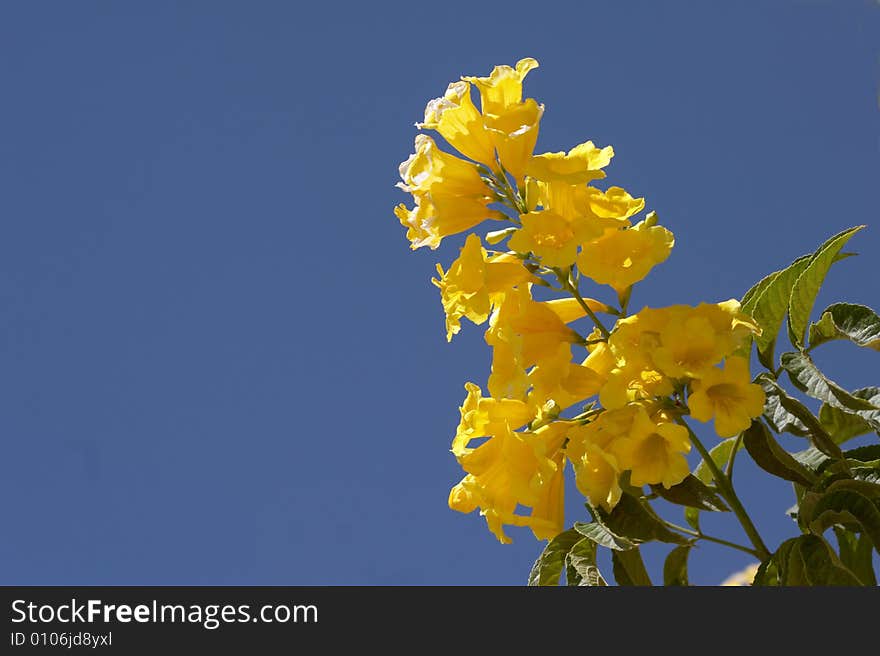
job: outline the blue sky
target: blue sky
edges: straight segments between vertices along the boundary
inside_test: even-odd
[[[588,139],[616,148],[608,180],[644,197],[677,238],[674,254],[637,288],[631,307],[719,300],[740,296],[754,281],[850,225],[869,224],[849,245],[862,255],[835,266],[816,307],[840,300],[879,305],[875,263],[880,255],[880,223],[876,220],[880,7],[869,1],[728,3],[587,2],[306,5],[281,2],[7,3],[0,10],[0,189],[0,426],[3,448],[0,463],[0,582],[18,584],[520,584],[541,547],[527,531],[513,530],[514,545],[498,545],[481,518],[448,511],[446,493],[462,474],[449,451],[466,380],[485,383],[489,357],[480,329],[469,325],[447,345],[438,294],[429,282],[436,263],[453,260],[462,240],[448,239],[439,250],[411,252],[391,208],[407,197],[395,188],[398,163],[408,156],[425,103],[462,74],[486,75],[494,65],[533,55],[542,65],[527,78],[526,93],[546,104],[538,151],[562,150]],[[796,530],[783,512],[793,502],[787,485],[770,482],[742,457],[736,481],[766,540],[774,545]],[[877,383],[878,354],[834,343],[817,356],[833,378],[851,388]],[[690,560],[693,582],[714,584],[748,563],[748,556],[703,546]],[[706,523],[718,534],[740,536],[726,516]],[[584,519],[576,496],[569,496],[570,521]]]

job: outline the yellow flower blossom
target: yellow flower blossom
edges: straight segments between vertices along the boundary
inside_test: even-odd
[[[643,406],[637,406],[629,433],[623,438],[615,441],[609,445],[610,452],[615,455],[621,469],[631,471],[631,483],[636,486],[651,484],[661,484],[668,489],[681,482],[689,473],[689,465],[684,455],[690,451],[690,441],[687,429],[680,425],[664,421],[654,422]]]
[[[740,312],[738,301],[732,300],[723,303],[713,304],[703,303],[695,307],[677,306],[669,308],[669,320],[659,333],[660,343],[653,349],[651,358],[660,371],[673,378],[700,378],[705,370],[715,365],[742,346],[748,337],[759,330],[753,320]]]
[[[503,525],[528,526],[541,538],[551,537],[562,530],[562,499],[563,487],[560,480],[564,461],[561,447],[564,441],[566,425],[550,425],[532,433],[516,433],[505,427],[482,445],[457,457],[467,476],[449,492],[449,506],[454,510],[469,512],[479,507],[491,530],[502,543],[509,543],[510,539],[504,532]],[[533,508],[529,516],[517,515],[517,505]]]
[[[573,220],[549,210],[528,213],[521,216],[522,227],[513,234],[508,243],[511,249],[521,253],[532,253],[540,259],[542,264],[549,267],[567,267],[574,263],[579,245],[589,233],[591,227],[585,220]]]
[[[493,142],[483,123],[483,117],[471,99],[470,85],[464,81],[450,83],[444,96],[429,101],[425,110],[424,122],[415,124],[421,129],[435,129],[454,148],[466,157],[483,164],[493,169],[497,169]]]
[[[506,218],[500,211],[488,209],[488,204],[494,200],[493,193],[481,178],[476,165],[441,151],[428,135],[418,135],[415,142],[416,152],[400,165],[400,174],[403,181],[398,186],[414,195],[416,206],[411,210],[401,203],[394,211],[403,226],[408,229],[407,235],[413,250],[426,245],[435,250],[444,237],[467,230],[487,219],[502,220]]]
[[[540,121],[545,107],[530,98],[524,102],[509,108],[500,115],[484,115],[485,127],[496,150],[501,166],[514,177],[518,184],[522,183],[527,165],[533,153],[538,136]]]
[[[719,586],[728,587],[736,587],[751,586],[760,566],[760,563],[754,563],[749,565],[744,569],[733,574],[719,584]]]
[[[688,406],[693,417],[699,421],[706,422],[714,417],[714,426],[717,434],[722,438],[733,437],[748,428],[752,420],[762,414],[765,400],[765,393],[759,385],[751,383],[748,361],[743,357],[734,356],[727,359],[723,370],[714,367],[705,371],[700,379],[693,381],[693,389],[688,398]]]
[[[478,236],[472,233],[467,238],[459,256],[452,264],[446,273],[439,263],[436,268],[441,278],[431,280],[440,289],[442,302],[446,316],[447,340],[451,341],[453,335],[460,331],[460,319],[465,316],[477,325],[487,321],[493,303],[497,302],[502,294],[516,285],[527,281],[532,277],[520,260],[511,254],[504,253],[489,257]]]
[[[607,231],[604,235],[584,245],[577,259],[578,267],[581,273],[598,283],[610,285],[620,294],[633,284],[643,279],[653,267],[662,262],[668,257],[675,240],[671,232],[660,226],[650,226],[644,221],[629,229]]]
[[[554,152],[533,156],[529,162],[525,172],[530,177],[546,182],[555,182],[573,185],[583,184],[595,179],[601,179],[606,176],[602,169],[609,164],[614,154],[613,148],[609,146],[600,149],[594,145],[592,141],[587,141],[569,150],[567,154],[563,152]]]
[[[575,480],[577,488],[584,496],[588,498],[593,506],[599,506],[610,512],[616,506],[622,495],[622,490],[619,483],[620,471],[616,457],[593,442],[585,441],[578,443],[573,439],[566,451],[567,457],[571,460],[575,473]]]
[[[505,112],[509,107],[520,104],[522,100],[522,83],[528,73],[539,66],[538,62],[532,58],[525,58],[518,61],[514,68],[507,65],[495,66],[489,77],[482,77],[464,76],[462,79],[475,85],[480,92],[481,102],[481,107],[483,114],[499,115]]]
[[[496,434],[507,428],[515,429],[529,423],[537,413],[534,405],[513,399],[497,399],[483,396],[479,386],[470,382],[465,384],[467,395],[460,409],[461,418],[452,445],[452,452],[458,457],[470,451],[468,445],[471,440]]]
[[[562,343],[558,346],[557,351],[552,357],[542,360],[527,376],[534,388],[533,392],[536,403],[544,403],[551,398],[562,408],[566,408],[598,393],[604,379],[600,374],[587,367],[573,362],[570,345]]]

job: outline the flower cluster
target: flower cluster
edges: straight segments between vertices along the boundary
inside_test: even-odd
[[[689,432],[680,419],[687,414],[702,422],[713,420],[716,431],[722,438],[740,433],[763,411],[764,392],[750,380],[746,346],[759,328],[734,299],[715,304],[644,309],[633,315],[626,313],[633,286],[669,256],[675,240],[652,211],[636,222],[646,203],[618,186],[598,187],[615,152],[587,141],[566,152],[534,153],[544,106],[522,95],[523,80],[539,63],[525,58],[514,66],[497,66],[488,77],[465,77],[449,85],[445,95],[429,102],[420,128],[436,131],[460,156],[442,151],[432,137],[422,133],[415,139],[415,153],[400,165],[401,189],[413,195],[414,206],[399,205],[395,210],[413,248],[436,248],[445,237],[465,232],[488,220],[507,224],[480,237],[471,231],[456,260],[433,281],[440,291],[448,340],[460,331],[462,318],[488,326],[484,337],[493,352],[486,397],[479,385],[468,383],[452,451],[466,474],[449,495],[449,507],[462,512],[480,511],[500,541],[509,542],[504,525],[528,526],[540,540],[552,538],[563,529],[564,470],[568,461],[573,467],[577,487],[593,505],[610,511],[621,497],[624,473],[630,485],[674,486],[688,475]],[[613,289],[616,305],[583,296],[580,287],[589,283]],[[479,110],[472,99],[472,85],[479,92]],[[575,326],[591,325],[588,335]],[[504,250],[489,250],[506,242]]]

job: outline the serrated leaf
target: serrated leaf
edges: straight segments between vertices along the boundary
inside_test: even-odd
[[[845,451],[844,455],[847,459],[854,460],[865,463],[880,460],[880,444],[872,444]]]
[[[869,538],[880,554],[880,510],[874,502],[859,492],[849,489],[835,489],[823,494],[810,509],[810,515],[806,520],[810,529],[813,533],[820,534],[835,524],[844,524],[856,522],[861,525],[863,531]]]
[[[810,470],[817,473],[829,462],[831,462],[831,458],[814,447],[810,447],[802,451],[790,453],[793,458]]]
[[[688,544],[688,540],[682,536],[670,530],[654,515],[647,510],[639,500],[629,494],[624,493],[611,513],[597,509],[601,523],[610,529],[616,535],[638,542],[645,542],[654,540],[676,544]]]
[[[810,260],[808,265],[798,277],[792,289],[788,308],[789,320],[789,336],[793,345],[797,348],[803,347],[805,332],[816,297],[823,282],[829,270],[843,247],[853,235],[866,226],[857,226],[837,234],[822,245]]]
[[[608,586],[601,574],[596,563],[597,546],[590,538],[583,538],[572,547],[566,557],[567,582],[569,586]]]
[[[565,563],[567,555],[573,546],[583,539],[582,535],[572,528],[559,534],[550,541],[539,556],[531,569],[528,579],[528,586],[554,586],[558,585]]]
[[[738,444],[738,449],[742,448],[742,444],[738,437],[732,437],[723,440],[712,448],[709,453],[713,461],[719,469],[724,470],[733,449]],[[702,482],[709,485],[713,480],[711,472],[702,459],[694,471],[694,476]]]
[[[589,523],[575,523],[574,528],[580,535],[589,538],[598,545],[614,550],[627,550],[636,547],[635,543],[626,538],[617,535],[605,526],[597,522]]]
[[[763,278],[744,293],[741,299],[741,311],[746,314],[751,315],[753,311],[758,299],[768,285],[772,283],[782,271],[776,271]]]
[[[753,583],[754,586],[782,586],[787,585],[790,555],[799,538],[791,538],[784,541],[770,557],[761,563],[756,573]]]
[[[855,575],[846,568],[828,544],[822,537],[806,535],[800,538],[795,551],[803,563],[803,576],[808,584],[814,586],[858,586],[862,584]]]
[[[669,553],[664,563],[663,574],[665,586],[689,586],[687,563],[692,545],[683,545],[675,548]]]
[[[784,318],[788,310],[792,290],[798,278],[810,263],[812,255],[806,255],[797,259],[786,268],[776,273],[772,280],[767,283],[751,307],[750,313],[762,328],[762,334],[755,338],[759,360],[769,369],[773,369],[773,354],[775,342]]]
[[[783,479],[796,482],[809,487],[813,485],[817,479],[815,474],[805,467],[779,445],[770,433],[761,422],[754,420],[751,425],[743,434],[743,441],[746,449],[759,467],[772,474]]]
[[[870,308],[864,305],[844,303],[837,303],[829,306],[825,309],[818,321],[810,326],[809,335],[810,349],[826,342],[839,339],[848,339],[859,346],[880,351],[880,317]]]
[[[799,419],[785,409],[780,402],[780,395],[784,393],[769,373],[761,373],[754,379],[765,391],[765,398],[764,417],[777,433],[787,432],[801,437],[809,435],[808,429]]]
[[[872,545],[869,538],[863,533],[856,533],[835,525],[834,530],[838,542],[841,562],[866,586],[877,586],[877,579],[873,567]]]
[[[660,485],[652,485],[651,489],[661,497],[674,504],[692,507],[702,510],[721,512],[729,511],[728,507],[720,496],[695,476],[689,475],[680,483],[668,489]]]
[[[645,566],[639,548],[635,548],[627,551],[616,551],[612,552],[612,560],[614,577],[619,586],[653,586]]]
[[[799,401],[789,396],[785,390],[778,386],[769,374],[761,374],[755,379],[761,381],[762,386],[768,394],[772,394],[783,409],[798,419],[803,424],[807,431],[807,435],[815,447],[835,459],[842,459],[842,453],[840,449],[820,424],[818,419]]]
[[[880,411],[880,408],[865,400],[854,396],[829,379],[818,369],[810,356],[805,353],[789,352],[781,355],[780,361],[782,366],[788,374],[791,381],[796,387],[808,395],[832,406],[846,410],[855,410]]]
[[[837,444],[841,444],[853,438],[872,431],[872,427],[868,420],[857,414],[834,407],[824,403],[820,408],[818,416],[820,423]]]
[[[856,390],[852,392],[852,396],[866,401],[876,407],[880,407],[880,388],[876,387],[869,387]],[[855,414],[865,420],[874,431],[880,435],[880,410],[848,410],[851,414]]]

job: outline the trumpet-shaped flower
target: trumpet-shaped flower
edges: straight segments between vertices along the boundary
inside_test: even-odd
[[[452,264],[446,273],[438,263],[437,268],[440,278],[431,280],[440,289],[442,302],[446,316],[447,340],[451,341],[453,335],[460,331],[460,319],[465,316],[477,325],[487,320],[493,304],[499,301],[503,293],[533,277],[514,255],[504,253],[489,257],[476,234],[469,234],[459,256]]]
[[[759,385],[751,383],[748,362],[745,358],[734,356],[726,360],[724,369],[712,368],[705,371],[700,379],[693,381],[693,389],[688,398],[688,406],[693,417],[699,421],[706,422],[714,417],[714,426],[717,434],[722,438],[733,437],[749,427],[753,418],[760,416],[763,412],[765,393]]]
[[[415,124],[422,129],[435,129],[454,148],[466,157],[483,164],[493,169],[497,168],[492,140],[483,123],[483,117],[471,100],[470,85],[464,81],[450,83],[444,96],[431,100],[426,106],[424,122]]]
[[[589,235],[591,226],[586,220],[576,217],[572,219],[549,210],[528,213],[521,216],[522,228],[516,231],[509,240],[509,248],[521,253],[532,253],[539,258],[544,265],[550,267],[567,267],[575,262],[578,245]]]
[[[522,103],[508,108],[501,114],[484,116],[485,126],[497,153],[501,165],[518,183],[522,183],[527,165],[534,151],[539,131],[539,124],[545,107],[530,98]]]
[[[533,156],[529,162],[525,172],[530,177],[546,182],[553,182],[571,185],[579,185],[595,179],[601,179],[606,176],[602,169],[609,164],[614,154],[613,148],[609,146],[600,149],[594,145],[592,141],[588,141],[570,149],[567,154],[561,151]]]
[[[503,525],[530,526],[536,535],[553,537],[562,528],[562,485],[560,479],[564,455],[560,453],[566,425],[551,425],[534,433],[516,433],[505,427],[484,444],[457,457],[467,476],[451,490],[449,497],[449,506],[456,511],[469,512],[479,507],[491,530],[503,544],[511,541],[503,530]],[[517,515],[517,505],[532,507],[531,516]]]
[[[689,435],[686,428],[677,424],[664,421],[654,422],[642,405],[638,407],[629,432],[625,438],[614,441],[608,448],[617,458],[620,468],[631,472],[631,483],[636,486],[651,484],[662,484],[667,489],[681,482],[689,473],[689,465],[684,455],[690,451]]]
[[[529,72],[539,66],[538,62],[532,58],[525,58],[518,61],[514,68],[507,65],[496,66],[488,77],[480,77],[466,76],[461,79],[473,84],[479,89],[481,100],[481,107],[483,114],[496,115],[502,114],[511,107],[520,104],[522,100],[522,88],[523,80]]]
[[[526,424],[533,419],[537,410],[533,404],[513,399],[497,399],[490,397],[483,397],[479,386],[470,382],[465,384],[467,395],[460,409],[461,418],[452,445],[452,452],[457,456],[463,455],[472,450],[467,446],[471,440],[496,434],[507,428],[515,429]]]
[[[649,226],[644,221],[629,229],[608,231],[602,236],[584,245],[577,261],[579,270],[586,276],[598,283],[611,285],[620,294],[633,284],[643,279],[653,267],[662,262],[668,257],[675,240],[671,232],[660,226]]]

